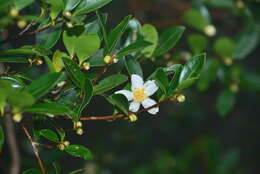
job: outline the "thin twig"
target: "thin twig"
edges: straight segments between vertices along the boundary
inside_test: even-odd
[[[7,111],[9,110],[7,106],[7,110],[5,118],[5,126],[7,138],[8,147],[10,148],[9,150],[11,154],[11,161],[10,169],[9,173],[12,174],[19,174],[20,172],[20,155],[19,150],[16,139],[17,140],[15,132],[15,127],[11,117],[12,117],[11,112]]]
[[[43,164],[39,154],[38,150],[36,146],[37,143],[34,142],[30,134],[29,133],[28,129],[23,125],[22,128],[31,144],[34,154],[38,164],[40,170],[42,174],[46,174],[46,171]]]
[[[108,65],[104,67],[102,71],[98,74],[96,78],[93,82],[93,85],[96,85],[97,83],[107,71],[109,66]]]

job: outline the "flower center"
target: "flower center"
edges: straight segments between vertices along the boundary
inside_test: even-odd
[[[133,91],[133,93],[134,99],[133,97],[134,102],[142,102],[146,97],[147,99],[147,97],[144,92],[144,88],[139,88],[141,89],[137,89]]]

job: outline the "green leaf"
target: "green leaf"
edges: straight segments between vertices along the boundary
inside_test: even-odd
[[[188,36],[188,42],[189,46],[194,54],[198,54],[202,52],[206,51],[206,49],[208,46],[208,41],[207,37],[204,36],[200,34],[192,34]]]
[[[49,29],[36,35],[37,43],[38,43],[44,47],[44,48],[49,49],[50,49],[55,46],[55,45],[60,38],[62,29],[61,30],[61,25],[59,25],[54,28]]]
[[[140,40],[141,41],[137,41],[133,43],[122,49],[116,54],[118,58],[119,57],[129,55],[129,54],[138,52],[142,50],[151,45],[151,43],[146,41]]]
[[[83,172],[85,170],[81,169],[77,169],[79,170],[75,170],[69,173],[70,174],[76,174],[80,172]]]
[[[210,24],[209,23],[207,19],[198,11],[196,10],[190,10],[186,12],[183,16],[183,21],[188,25],[198,30],[203,31],[206,26]]]
[[[61,73],[48,73],[50,74],[46,74],[33,81],[25,90],[27,92],[31,94],[35,99],[36,100],[40,99],[42,97],[46,94],[62,79],[64,75]]]
[[[84,89],[85,78],[84,75],[80,70],[79,66],[74,61],[67,58],[62,58],[63,62],[65,66],[66,71],[68,72],[69,76],[75,85],[77,85],[79,88]]]
[[[63,69],[64,65],[63,60],[62,62],[62,57],[67,57],[69,56],[65,53],[58,50],[57,49],[53,55],[52,60],[52,62],[53,66],[56,72],[59,72]]]
[[[41,54],[38,50],[30,48],[18,48],[16,49],[0,50],[0,54],[1,56],[4,55],[37,55],[42,56],[42,52]]]
[[[26,110],[23,111],[37,114],[44,114],[61,115],[74,116],[74,113],[70,110],[71,109],[65,106],[65,105],[54,102],[44,102],[46,103],[41,103],[33,105],[31,108],[24,109]]]
[[[156,29],[153,25],[147,24],[146,24],[141,27],[140,31],[143,36],[145,41],[152,43],[152,45],[143,49],[142,51],[142,55],[143,53],[145,57],[151,57],[153,53],[157,46],[158,38],[158,33]]]
[[[55,19],[64,8],[64,4],[63,0],[48,0],[51,5],[50,11],[50,15],[53,20]]]
[[[235,50],[235,45],[231,39],[224,37],[220,37],[222,38],[217,38],[219,39],[215,42],[213,47],[214,47],[215,52],[219,55],[223,57],[229,57],[233,58],[234,48]]]
[[[28,63],[28,58],[20,57],[0,57],[0,62],[16,63]]]
[[[9,95],[7,99],[9,104],[10,104],[15,107],[20,108],[24,108],[32,106],[34,103],[34,99],[32,95],[30,93],[21,91],[13,91],[11,95]]]
[[[116,46],[123,33],[124,33],[128,25],[129,21],[131,18],[131,16],[127,16],[127,18],[126,16],[120,24],[119,24],[109,33],[108,38],[108,46],[105,50],[104,55],[107,55],[111,53],[112,51]]]
[[[143,72],[141,67],[138,61],[132,56],[127,56],[125,59],[125,65],[127,70],[129,74],[130,75],[134,74],[138,74],[139,76],[143,77]]]
[[[82,1],[77,7],[75,10],[74,16],[75,15],[80,15],[89,13],[98,9],[106,5],[112,1],[113,0],[82,0]]]
[[[100,81],[94,88],[94,95],[101,94],[112,89],[121,84],[127,81],[128,79],[128,77],[124,75],[118,74],[116,75],[112,75]]]
[[[163,69],[164,68],[158,68],[153,74],[152,76],[156,81],[160,88],[161,89],[163,90],[164,94],[166,94],[168,90],[169,81],[168,80],[167,75]]]
[[[45,138],[49,140],[54,142],[59,143],[60,139],[59,141],[59,136],[53,131],[49,129],[43,129],[39,131],[39,134]]]
[[[178,66],[174,73],[174,75],[172,79],[169,84],[168,93],[167,91],[167,96],[173,96],[174,92],[178,86],[179,85],[179,81],[180,77],[183,67],[184,66]]]
[[[44,59],[48,67],[50,73],[55,73],[55,70],[53,65],[49,57],[48,56],[44,56]]]
[[[102,35],[104,39],[105,45],[105,47],[108,47],[108,38],[106,28],[107,15],[104,15],[100,13],[97,11],[96,10],[96,14],[98,18],[98,22],[101,29]]]
[[[179,81],[179,85],[177,88],[177,90],[180,90],[186,88],[192,84],[198,79],[204,65],[206,60],[206,55],[204,54],[202,54],[194,57],[184,65],[182,71],[180,75]]]
[[[3,129],[1,125],[0,126],[0,153],[1,153],[3,145],[4,145],[4,142],[5,138]]]
[[[67,153],[73,156],[82,158],[86,160],[91,160],[93,157],[90,151],[85,147],[81,145],[69,145],[65,150]]]
[[[88,58],[93,55],[97,52],[100,46],[100,40],[98,35],[96,34],[91,34],[87,35],[83,35],[78,37],[76,43],[76,48],[75,50],[77,55],[79,59],[80,64]]]
[[[89,62],[91,67],[95,67],[104,66],[107,64],[104,62],[104,56],[103,58],[104,50],[102,49],[100,49],[96,54],[88,59],[88,63]]]
[[[225,117],[232,109],[235,103],[235,94],[228,90],[223,90],[225,91],[222,91],[218,97],[217,102],[217,110],[220,116]]]
[[[28,169],[22,172],[24,173],[21,174],[40,174],[42,173],[38,170],[40,169],[32,168],[30,169]]]
[[[178,26],[176,27],[172,27],[163,32],[161,36],[159,38],[159,42],[157,47],[153,54],[153,56],[160,56],[167,52],[175,46],[175,45],[178,41],[182,35],[185,29],[186,28],[182,26]]]
[[[180,67],[182,67],[182,65],[180,64],[174,64],[174,65],[167,67],[163,68],[163,69],[167,74],[168,75],[175,74],[173,73],[177,72]]]
[[[81,1],[82,0],[67,0],[65,7],[65,11],[69,11],[74,9]]]
[[[12,88],[17,89],[23,89],[25,86],[24,82],[18,77],[12,76],[14,77],[0,77],[0,79],[2,82],[3,83],[10,83],[8,84],[9,87],[9,85],[10,84]],[[6,85],[8,85],[7,84],[3,84]]]
[[[120,94],[114,94],[110,96],[106,98],[106,99],[120,111],[127,115],[128,115],[129,105],[129,103],[127,99],[124,95]]]
[[[26,7],[35,1],[33,0],[15,0],[14,3],[15,8],[18,10],[20,10]]]
[[[52,163],[54,170],[55,168],[55,174],[61,174],[61,168],[59,164],[60,163],[54,162]]]

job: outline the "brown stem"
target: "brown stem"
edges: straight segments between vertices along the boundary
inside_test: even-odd
[[[12,117],[11,112],[7,111],[6,113],[5,120],[5,125],[7,141],[11,155],[11,164],[9,173],[12,174],[19,174],[20,168],[20,155],[19,150],[16,139],[17,140],[15,132],[15,128],[14,124],[12,120]],[[7,110],[9,110],[8,107]]]
[[[96,78],[93,82],[93,85],[96,85],[97,83],[107,71],[108,69],[108,65],[104,67],[102,71],[98,74]]]
[[[37,143],[34,142],[30,134],[29,133],[28,129],[23,125],[22,128],[27,137],[31,144],[34,154],[38,164],[40,170],[42,174],[46,174],[46,171],[43,164],[38,151],[37,146],[36,148]]]
[[[20,69],[19,70],[8,73],[6,73],[0,74],[0,77],[7,76],[15,75],[20,73],[25,70],[31,66],[29,63],[28,65],[23,67]]]
[[[44,147],[50,149],[55,149],[55,147],[47,144],[43,144],[37,143],[35,141],[35,145],[40,147]]]

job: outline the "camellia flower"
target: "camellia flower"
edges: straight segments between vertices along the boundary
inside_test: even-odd
[[[121,90],[114,93],[119,94],[121,94],[125,96],[128,100],[129,101],[133,101],[130,103],[129,110],[129,111],[133,112],[137,112],[139,110],[141,103],[144,108],[148,108],[156,104],[157,102],[150,98],[149,97],[155,93],[158,89],[158,87],[156,84],[155,80],[148,80],[148,81],[144,83],[143,79],[139,75],[133,74],[131,77],[131,84],[132,82],[131,90],[133,91],[125,90]],[[148,110],[149,113],[154,115],[154,114],[158,113],[159,109],[159,107],[155,107]]]

